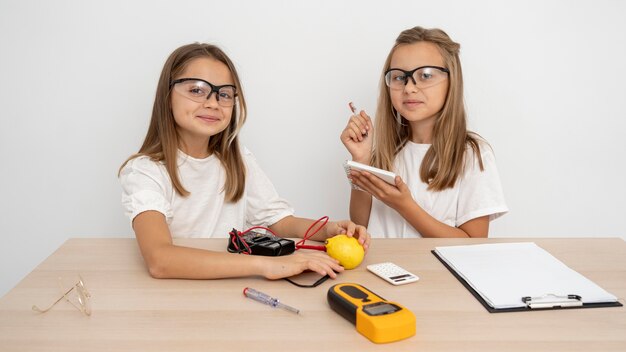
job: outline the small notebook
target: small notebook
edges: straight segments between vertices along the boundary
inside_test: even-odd
[[[578,308],[616,306],[621,306],[616,297],[579,273],[573,270],[533,242],[525,243],[506,243],[437,247],[432,252],[474,295],[491,312],[530,310],[534,308]]]

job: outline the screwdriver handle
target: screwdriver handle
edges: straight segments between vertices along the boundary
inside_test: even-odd
[[[279,305],[279,301],[276,299],[266,294],[253,289],[246,287],[243,292],[245,296],[252,299],[265,304],[269,305],[273,307],[277,307]]]
[[[278,307],[287,310],[296,314],[299,314],[299,309],[283,304],[279,300],[259,291],[253,289],[246,286],[243,291],[244,295],[247,297],[275,308]]]

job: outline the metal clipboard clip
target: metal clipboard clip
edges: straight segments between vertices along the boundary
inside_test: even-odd
[[[578,295],[566,295],[546,294],[546,295],[535,297],[525,296],[527,297],[522,297],[522,301],[527,305],[527,307],[532,309],[551,308],[578,307],[583,305],[582,297]]]

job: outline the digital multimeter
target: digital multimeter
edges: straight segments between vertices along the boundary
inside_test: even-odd
[[[248,233],[241,235],[235,228],[229,233],[230,239],[228,243],[227,250],[232,253],[248,252],[248,254],[266,256],[279,256],[291,254],[295,251],[295,241],[275,236],[269,233],[266,234],[254,231],[245,231]]]
[[[356,326],[357,331],[375,343],[387,343],[407,338],[414,335],[416,331],[416,318],[412,312],[397,303],[388,301],[360,285],[352,283],[335,284],[328,290],[327,299],[331,308]]]

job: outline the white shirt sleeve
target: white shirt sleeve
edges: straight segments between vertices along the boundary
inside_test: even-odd
[[[242,151],[243,157],[246,163],[247,170],[246,181],[247,198],[246,203],[246,222],[252,226],[270,226],[282,219],[286,217],[294,214],[294,210],[287,201],[279,196],[270,180],[260,167],[251,152],[244,147]]]
[[[480,143],[480,148],[484,169],[485,170],[481,171],[476,155],[469,149],[468,159],[465,173],[459,184],[459,193],[457,207],[456,226],[459,226],[470,220],[480,217],[489,215],[489,221],[493,220],[505,214],[508,210],[505,202],[499,175],[496,165],[494,154],[490,146],[485,143]]]
[[[149,210],[153,210],[164,214],[168,223],[172,220],[172,210],[167,195],[172,189],[171,182],[163,166],[145,156],[140,156],[128,162],[121,171],[119,178],[122,188],[122,204],[128,217],[132,223],[135,217],[141,213]]]

